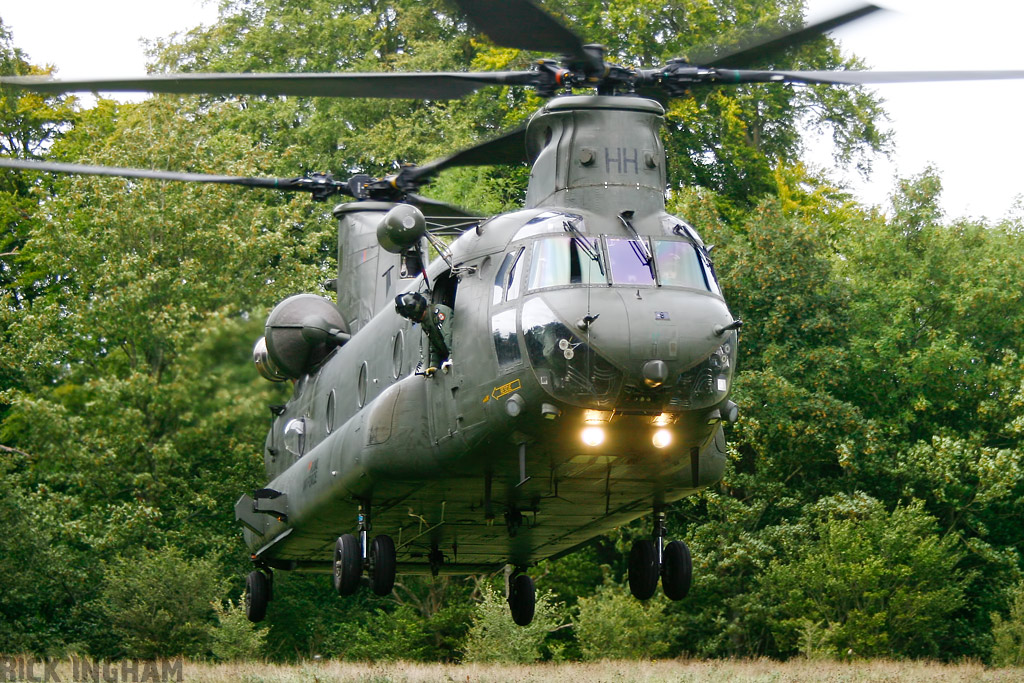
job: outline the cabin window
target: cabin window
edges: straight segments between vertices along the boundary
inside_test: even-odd
[[[529,283],[530,290],[578,284],[602,284],[606,282],[602,269],[597,244],[592,242],[583,245],[578,238],[568,237],[542,238],[535,243]],[[587,253],[588,248],[592,251],[592,255]]]
[[[660,284],[666,286],[678,286],[706,290],[710,289],[700,262],[700,258],[693,244],[685,241],[655,240],[654,245],[654,251]]]
[[[650,252],[647,243],[632,239],[613,237],[606,237],[609,264],[613,284],[636,286],[651,286],[655,284],[655,279],[652,265],[649,259]]]
[[[504,370],[520,363],[521,359],[515,316],[516,312],[513,307],[492,317],[492,329],[495,348],[499,369]]]

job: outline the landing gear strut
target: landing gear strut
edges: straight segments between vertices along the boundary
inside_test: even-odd
[[[386,596],[393,590],[396,574],[396,549],[393,540],[387,535],[376,536],[370,543],[368,533],[371,527],[369,505],[360,505],[358,516],[358,538],[352,534],[343,534],[337,540],[335,548],[333,574],[335,588],[341,596],[353,595],[359,587],[361,577],[365,568],[370,586],[374,593],[380,596]]]
[[[677,540],[664,544],[665,532],[665,513],[660,506],[655,508],[652,540],[642,539],[633,543],[628,562],[628,579],[632,595],[641,600],[647,600],[653,596],[660,577],[665,595],[672,600],[682,600],[688,593],[692,579],[692,561],[690,551],[684,542]]]
[[[262,621],[265,617],[268,603],[272,596],[272,576],[269,571],[254,570],[247,576],[244,602],[247,618],[252,622],[256,623]]]
[[[531,577],[518,569],[509,577],[508,586],[508,602],[513,620],[518,626],[526,626],[531,623],[535,612],[536,595],[534,583]]]

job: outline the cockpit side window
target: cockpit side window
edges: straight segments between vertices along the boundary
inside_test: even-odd
[[[529,281],[529,290],[580,284],[605,284],[606,280],[602,270],[599,253],[595,253],[597,260],[588,255],[577,239],[566,237],[542,238],[535,243]]]
[[[517,276],[517,265],[524,250],[521,246],[520,249],[507,253],[496,274],[491,305],[500,305],[506,298],[507,291],[507,300],[512,300],[518,297],[519,285],[519,280]]]
[[[508,280],[508,286],[506,298],[507,301],[512,301],[518,298],[521,289],[522,273],[525,268],[522,264],[522,257],[525,248],[521,248],[516,252],[510,268]]]

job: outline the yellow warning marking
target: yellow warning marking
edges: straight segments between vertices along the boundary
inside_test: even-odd
[[[521,388],[521,383],[520,379],[516,379],[508,383],[499,387],[495,387],[492,391],[490,398],[497,399]]]
[[[487,403],[490,399],[490,395],[488,395],[484,397],[482,402],[485,403]]]

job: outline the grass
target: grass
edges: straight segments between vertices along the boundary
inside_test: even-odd
[[[849,683],[923,683],[927,681],[971,682],[1024,681],[1024,669],[993,669],[977,663],[945,664],[930,662],[902,662],[879,660],[845,663],[799,660],[783,663],[763,660],[675,660],[638,662],[632,661],[522,665],[470,664],[456,665],[395,662],[383,663],[359,663],[335,661],[311,662],[290,666],[254,663],[225,664],[185,663],[183,680],[194,683],[326,683],[330,682],[395,683],[457,682],[488,683],[551,681],[556,683],[641,681],[649,683],[672,682],[746,683],[750,682],[793,683],[805,681],[823,681]]]

